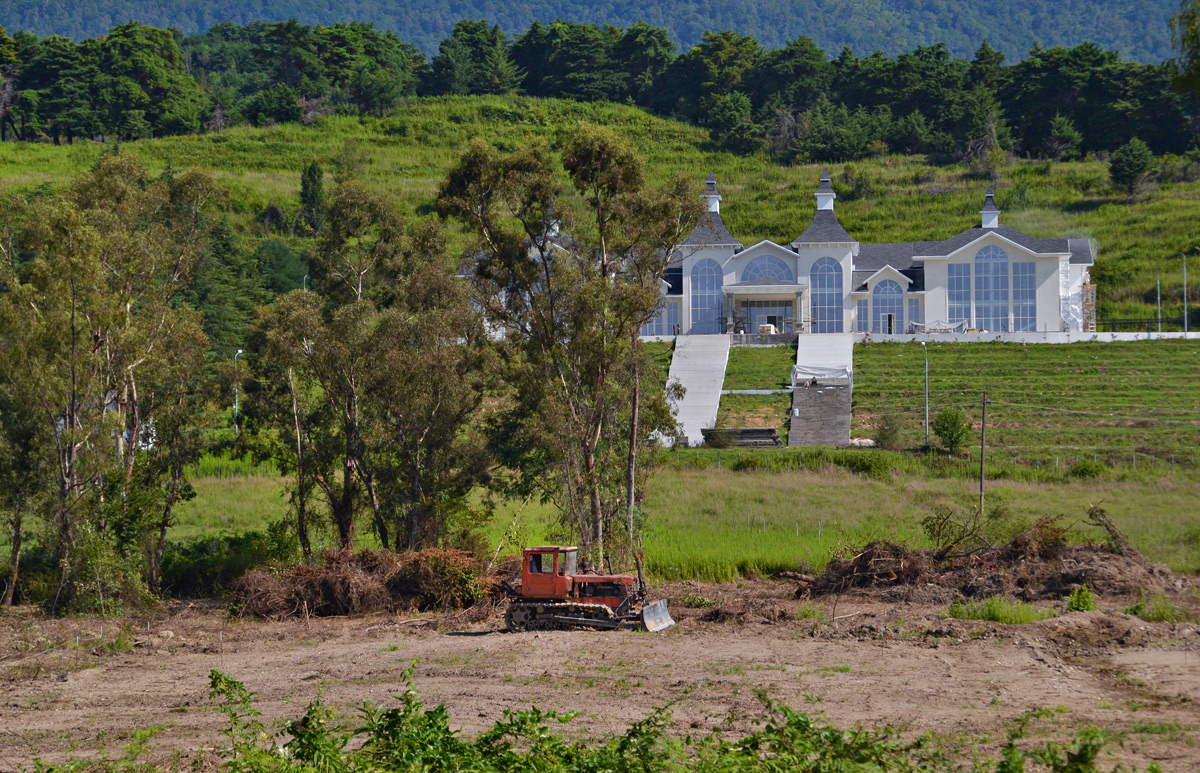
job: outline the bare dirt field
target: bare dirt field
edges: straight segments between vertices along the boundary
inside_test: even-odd
[[[655,707],[674,701],[671,724],[679,735],[717,732],[730,739],[748,731],[763,713],[757,690],[840,727],[897,727],[906,739],[928,734],[949,753],[968,760],[995,753],[1016,718],[1036,706],[1057,710],[1031,726],[1029,743],[1069,739],[1083,727],[1096,726],[1108,732],[1104,767],[1158,764],[1166,771],[1200,770],[1200,625],[1151,623],[1121,613],[1122,599],[1102,598],[1099,612],[1072,613],[1021,627],[943,619],[940,606],[847,595],[817,601],[827,620],[799,619],[794,582],[756,581],[730,585],[681,584],[657,589],[671,598],[678,625],[663,633],[555,631],[504,634],[501,611],[452,616],[370,616],[272,622],[230,619],[218,605],[173,604],[152,619],[126,620],[122,643],[112,644],[117,621],[81,618],[47,619],[25,612],[0,617],[0,770],[17,770],[40,758],[50,761],[95,756],[102,745],[115,754],[136,728],[162,725],[152,744],[154,762],[181,766],[202,750],[221,746],[222,720],[207,693],[208,674],[216,668],[245,683],[272,728],[302,715],[308,702],[318,696],[352,724],[357,703],[391,704],[405,688],[404,673],[415,660],[414,685],[429,706],[445,703],[454,724],[470,735],[490,726],[505,710],[531,707],[580,712],[564,731],[579,738],[618,734]],[[715,610],[682,606],[699,597],[721,602]]]

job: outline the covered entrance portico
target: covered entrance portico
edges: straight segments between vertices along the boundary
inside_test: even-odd
[[[778,334],[792,334],[803,329],[803,303],[807,286],[794,282],[782,283],[762,280],[728,285],[723,288],[727,313],[727,329],[735,333],[756,334],[762,325],[773,325]]]

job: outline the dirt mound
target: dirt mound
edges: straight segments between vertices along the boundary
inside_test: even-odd
[[[401,608],[422,611],[456,609],[469,606],[486,593],[485,583],[480,582],[470,555],[464,551],[429,549],[406,554],[377,551],[323,551],[320,564],[293,568],[285,572],[254,570],[241,577],[234,587],[231,610],[242,615],[273,618],[350,615]]]
[[[821,574],[798,585],[797,597],[814,597],[855,591],[893,600],[945,603],[957,597],[1013,596],[1027,601],[1059,599],[1085,583],[1093,593],[1105,596],[1133,597],[1145,592],[1182,592],[1187,581],[1174,575],[1167,567],[1150,563],[1135,553],[1122,554],[1105,545],[1063,545],[1052,550],[1036,549],[1018,539],[1008,545],[963,556],[942,557],[934,550],[908,548],[888,542],[873,542],[847,558],[831,561]]]

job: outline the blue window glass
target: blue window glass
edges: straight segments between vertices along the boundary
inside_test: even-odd
[[[641,327],[640,336],[670,336],[678,334],[679,318],[679,301],[663,299],[654,317]]]
[[[856,305],[857,311],[856,318],[857,328],[858,332],[869,332],[869,302],[866,300],[858,300]]]
[[[741,315],[746,333],[758,333],[759,325],[766,324],[773,324],[779,333],[792,333],[794,329],[794,301],[746,301],[741,303]]]
[[[843,333],[843,275],[841,267],[836,261],[830,258],[821,258],[813,264],[810,274],[812,333]]]
[[[723,271],[718,263],[709,258],[696,263],[691,270],[691,323],[690,334],[718,334],[722,332],[723,322]]]
[[[951,325],[964,321],[970,328],[971,314],[970,264],[949,264],[948,269],[948,321]]]
[[[747,265],[743,272],[741,281],[745,282],[761,280],[769,280],[781,282],[795,282],[794,275],[791,268],[780,258],[773,256],[763,256],[754,259]]]
[[[1015,331],[1037,331],[1036,310],[1036,264],[1032,262],[1017,262],[1012,264],[1013,300],[1013,327]]]
[[[877,284],[872,293],[872,325],[871,332],[880,334],[899,333],[904,332],[904,296],[902,288],[895,282],[888,279]]]
[[[916,327],[922,320],[920,299],[915,297],[910,297],[908,303],[908,321],[914,332],[918,331]]]
[[[975,257],[975,327],[992,332],[1009,332],[1009,278],[1008,257],[1001,248],[993,246],[987,246],[980,250]]]

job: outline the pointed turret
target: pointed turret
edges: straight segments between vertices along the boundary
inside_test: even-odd
[[[705,189],[700,197],[705,209],[696,227],[681,244],[695,247],[704,246],[730,246],[740,248],[742,244],[726,230],[720,215],[720,205],[721,197],[718,191],[715,176],[710,172],[706,180]]]
[[[795,248],[803,244],[825,243],[858,244],[842,227],[834,214],[834,201],[837,195],[832,188],[828,172],[824,172],[815,195],[817,202],[817,209],[812,222],[802,235],[792,243]]]
[[[998,220],[1001,210],[995,205],[993,189],[989,187],[986,194],[984,207],[980,212],[982,219],[982,227],[986,229],[993,229],[999,226]]]

